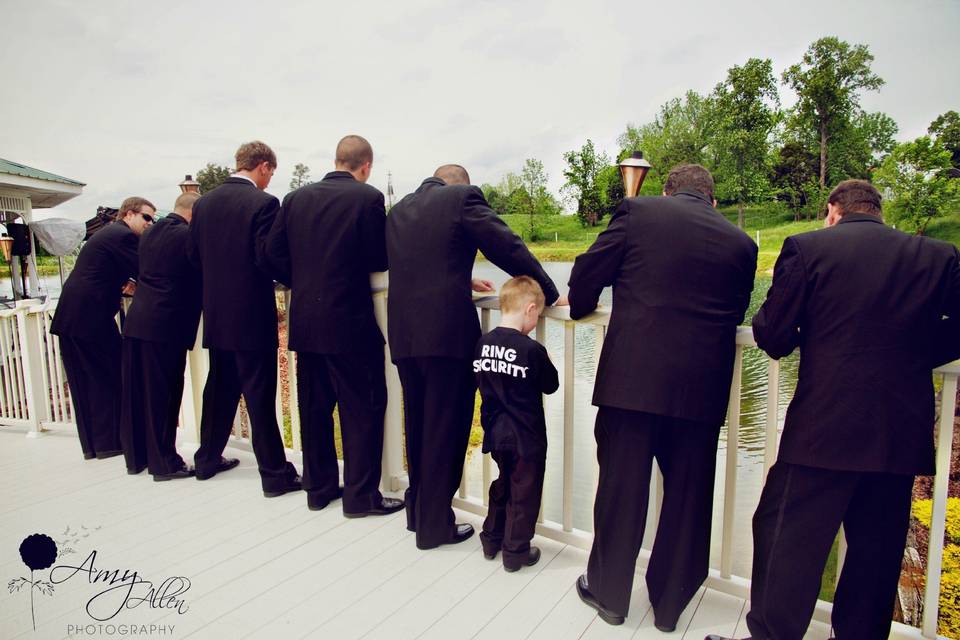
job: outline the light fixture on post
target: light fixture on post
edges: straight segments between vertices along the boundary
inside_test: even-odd
[[[14,239],[8,235],[4,234],[0,239],[0,249],[2,249],[2,254],[6,262],[10,263],[12,259],[12,247],[14,243]]]
[[[619,163],[620,169],[624,184],[625,193],[625,197],[635,197],[638,193],[648,171],[651,167],[650,163],[644,159],[642,151],[636,151]]]
[[[185,178],[179,185],[182,193],[194,192],[195,193],[200,193],[200,183],[193,179],[192,175],[187,174]]]

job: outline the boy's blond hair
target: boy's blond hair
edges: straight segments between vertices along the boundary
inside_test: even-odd
[[[527,276],[520,276],[509,279],[502,287],[499,296],[500,308],[502,313],[510,313],[522,310],[530,302],[536,303],[538,310],[542,311],[545,305],[545,296],[539,284],[533,279]]]

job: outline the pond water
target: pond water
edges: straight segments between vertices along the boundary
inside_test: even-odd
[[[741,423],[738,456],[738,482],[735,502],[734,573],[748,576],[752,553],[751,519],[759,497],[763,479],[763,458],[767,389],[767,358],[760,350],[748,347],[744,351],[741,400]],[[575,332],[574,482],[574,527],[592,532],[592,505],[596,484],[596,447],[593,432],[596,408],[590,405],[598,355],[598,326],[578,325]],[[544,493],[544,516],[559,523],[562,507],[562,468],[563,414],[562,393],[546,396],[545,407],[548,429],[548,454]],[[725,425],[721,432],[718,450],[711,565],[719,567],[721,517],[723,506],[724,468],[727,453]],[[779,408],[780,425],[796,384],[798,358],[795,354],[781,361]],[[563,377],[563,328],[561,322],[547,321],[546,345],[553,361]],[[467,466],[469,493],[475,496],[482,496],[482,457],[477,449],[471,456]],[[566,292],[572,262],[544,263],[544,267],[562,292]],[[771,281],[769,276],[758,276],[745,322],[747,325],[765,297]],[[489,279],[499,287],[510,276],[488,262],[477,262],[473,277]],[[652,507],[644,547],[652,543]],[[606,289],[601,296],[601,303],[612,304],[612,290]]]

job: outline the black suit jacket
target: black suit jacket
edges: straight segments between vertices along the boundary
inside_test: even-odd
[[[594,404],[713,424],[722,423],[726,411],[735,355],[735,335],[750,302],[756,267],[757,247],[749,237],[719,214],[705,196],[695,191],[680,190],[674,196],[626,198],[590,249],[576,259],[571,276],[569,293],[571,317],[578,319],[594,310],[603,287],[613,285],[613,304],[609,327],[599,362],[593,397]]]
[[[189,227],[185,219],[176,214],[170,214],[156,223],[143,234],[140,245],[139,274],[137,289],[126,317],[123,330],[123,336],[191,349],[195,342],[201,310],[201,290],[200,273],[188,259]]]
[[[948,347],[937,342],[943,326],[942,316],[960,317],[960,253],[954,245],[893,230],[874,216],[849,214],[834,227],[787,238],[775,268],[774,279],[766,301],[752,322],[757,344],[772,357],[780,358],[800,347],[801,357],[797,388],[787,413],[778,459],[791,463],[837,470],[915,474],[934,474],[934,398],[931,368],[943,360]]]
[[[264,242],[279,210],[279,200],[260,190],[250,181],[240,177],[231,177],[195,202],[190,227],[192,260],[202,271],[202,305],[204,324],[203,347],[210,349],[233,350],[260,350],[278,347],[276,304],[273,281],[264,254]]]
[[[478,187],[466,185],[447,185],[440,179],[428,177],[415,192],[406,196],[390,210],[386,225],[386,242],[390,267],[388,305],[388,337],[393,361],[411,357],[434,357],[471,358],[481,333],[477,312],[472,300],[471,288],[472,270],[478,248],[493,263],[513,276],[528,275],[542,286],[548,304],[555,302],[559,295],[553,282],[516,234],[490,209]]]
[[[64,284],[54,315],[51,330],[52,334],[91,340],[118,333],[115,317],[121,307],[121,291],[128,279],[137,277],[139,237],[121,220],[99,229],[81,249],[73,270]]]
[[[383,349],[384,339],[375,319],[370,287],[370,273],[387,270],[387,260],[384,236],[385,212],[383,195],[373,187],[358,181],[348,172],[336,171],[327,174],[322,181],[305,186],[287,195],[267,240],[267,255],[276,279],[291,287],[289,346],[291,350],[325,354],[357,353]]]

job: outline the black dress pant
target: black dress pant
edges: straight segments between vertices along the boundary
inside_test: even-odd
[[[790,640],[802,638],[807,630],[821,586],[822,574],[832,545],[842,522],[848,547],[834,599],[832,621],[836,639],[843,640],[888,638],[890,630],[910,515],[914,476],[830,470],[778,462],[770,470],[753,520],[754,552],[751,591],[751,610],[747,616],[747,623],[754,640]]]
[[[61,355],[71,395],[80,443],[85,457],[91,458],[97,455],[120,451],[119,423],[121,404],[121,337],[115,329],[96,341],[64,336],[59,337]]]
[[[598,447],[599,481],[594,510],[594,541],[588,562],[588,580],[591,590],[605,607],[620,615],[628,614],[637,557],[642,543],[647,516],[652,463],[655,457],[663,475],[664,493],[658,526],[646,575],[649,596],[658,624],[672,626],[708,575],[710,537],[717,441],[720,427],[645,413],[600,406],[594,430]]]
[[[120,437],[128,470],[138,472],[146,467],[151,474],[170,474],[186,466],[183,459],[176,451],[176,434],[183,391],[187,349],[170,344],[127,337],[123,339],[123,359],[122,368],[123,390]]]
[[[384,419],[387,397],[384,368],[383,347],[376,352],[327,355],[302,352],[297,354],[297,374],[303,455],[303,487],[309,494],[319,497],[334,496],[339,484],[339,470],[334,441],[333,408],[339,406],[344,463],[344,484],[342,506],[346,513],[366,511],[382,503],[382,495],[379,490],[384,430]]]
[[[499,468],[499,477],[490,484],[488,511],[480,536],[484,552],[489,555],[502,550],[504,565],[519,567],[527,558],[540,510],[545,468],[545,454],[521,458],[515,451],[495,451],[491,453]]]
[[[396,362],[403,389],[405,440],[409,481],[410,485],[405,494],[408,529],[416,531],[416,544],[422,548],[429,548],[448,542],[455,529],[455,520],[451,500],[460,483],[473,415],[477,384],[468,358],[402,358]]]
[[[231,351],[210,349],[209,354],[209,372],[204,389],[200,436],[201,444],[195,455],[195,464],[198,474],[214,473],[229,438],[241,394],[245,400],[251,424],[251,439],[264,491],[281,490],[290,478],[297,477],[296,469],[287,461],[276,417],[277,349],[249,351]]]

